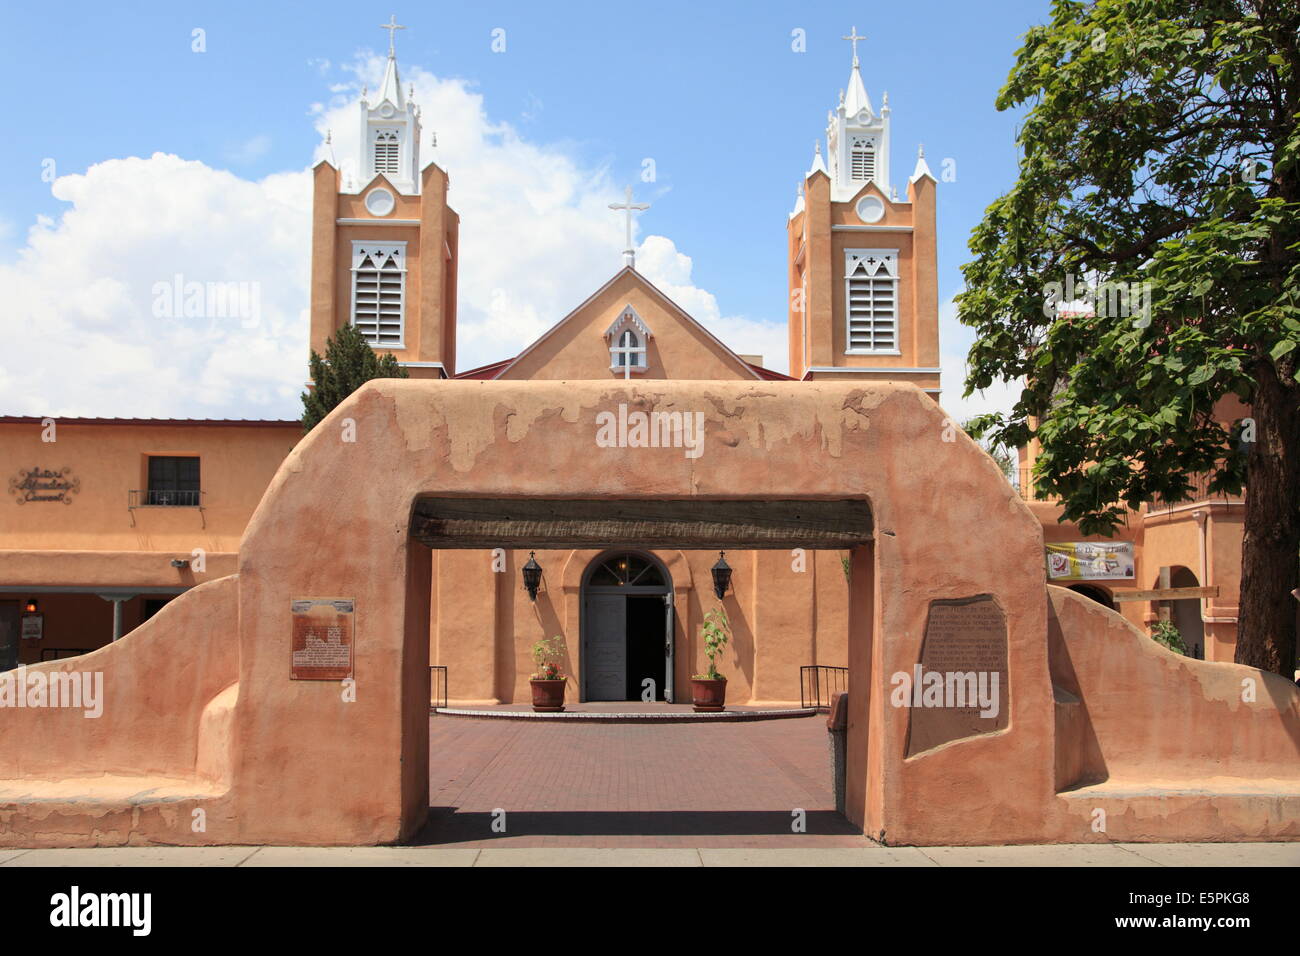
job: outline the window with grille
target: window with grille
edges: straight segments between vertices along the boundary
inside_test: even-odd
[[[897,252],[892,250],[846,250],[846,286],[847,352],[881,351],[894,352],[898,350],[897,322]]]
[[[616,346],[611,349],[614,367],[621,368],[628,366],[635,368],[644,368],[646,364],[645,358],[646,352],[637,335],[630,329],[625,329],[619,336]]]
[[[399,150],[398,137],[395,130],[387,129],[377,130],[374,145],[374,173],[397,174],[399,170]]]
[[[148,479],[143,504],[153,506],[171,506],[192,507],[200,504],[200,458],[190,456],[149,456],[148,461]]]
[[[865,182],[873,179],[876,172],[876,155],[874,146],[870,141],[858,139],[853,141],[850,153],[850,167],[852,180]]]
[[[352,323],[372,347],[403,348],[404,319],[405,243],[380,244],[353,242],[353,286]]]

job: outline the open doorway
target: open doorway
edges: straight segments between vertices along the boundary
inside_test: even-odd
[[[674,651],[672,585],[668,571],[654,556],[639,552],[620,552],[601,555],[590,563],[583,577],[581,633],[581,699],[585,701],[674,701],[672,681]]]

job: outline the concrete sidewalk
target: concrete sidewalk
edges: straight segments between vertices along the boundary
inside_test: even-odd
[[[381,866],[759,866],[1111,866],[1134,867],[1222,866],[1300,866],[1300,843],[1222,843],[1218,844],[1105,844],[985,847],[885,847],[881,846],[765,849],[617,848],[265,847],[129,847],[121,848],[0,850],[0,867],[46,866],[87,867],[253,866],[356,867]]]

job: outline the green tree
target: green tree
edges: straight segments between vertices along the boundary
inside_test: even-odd
[[[312,349],[309,356],[310,374],[315,387],[301,394],[304,410],[302,417],[304,432],[309,431],[345,399],[368,380],[379,378],[409,378],[406,370],[401,367],[391,353],[379,357],[356,328],[351,323],[343,325],[328,341],[324,359]]]
[[[1018,458],[1013,450],[989,437],[982,436],[972,423],[974,419],[969,419],[961,424],[961,428],[977,442],[980,446],[994,461],[1008,480],[1015,481]]]
[[[989,209],[972,235],[958,317],[978,332],[969,356],[967,395],[999,379],[1024,383],[1011,414],[980,417],[977,429],[1014,448],[1038,436],[1044,450],[1035,467],[1036,484],[1062,498],[1065,519],[1078,521],[1083,533],[1107,532],[1152,496],[1179,501],[1190,489],[1189,475],[1209,474],[1211,491],[1247,492],[1236,660],[1288,675],[1295,661],[1295,609],[1284,598],[1297,583],[1296,553],[1300,543],[1300,391],[1295,373],[1300,341],[1299,7],[1291,0],[1054,0],[1049,24],[1030,29],[996,106],[1024,109],[1018,180]],[[1216,402],[1231,394],[1249,404],[1249,415],[1226,425],[1214,417]],[[1091,308],[1058,308],[1081,294],[1060,288],[1070,280],[1089,283],[1084,299],[1108,282]]]

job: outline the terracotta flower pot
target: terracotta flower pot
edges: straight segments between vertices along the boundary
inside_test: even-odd
[[[701,678],[692,678],[692,686],[694,710],[698,712],[718,712],[724,710],[726,687],[726,678],[713,679]]]
[[[530,679],[533,707],[534,712],[560,712],[564,710],[564,701],[567,679]]]

